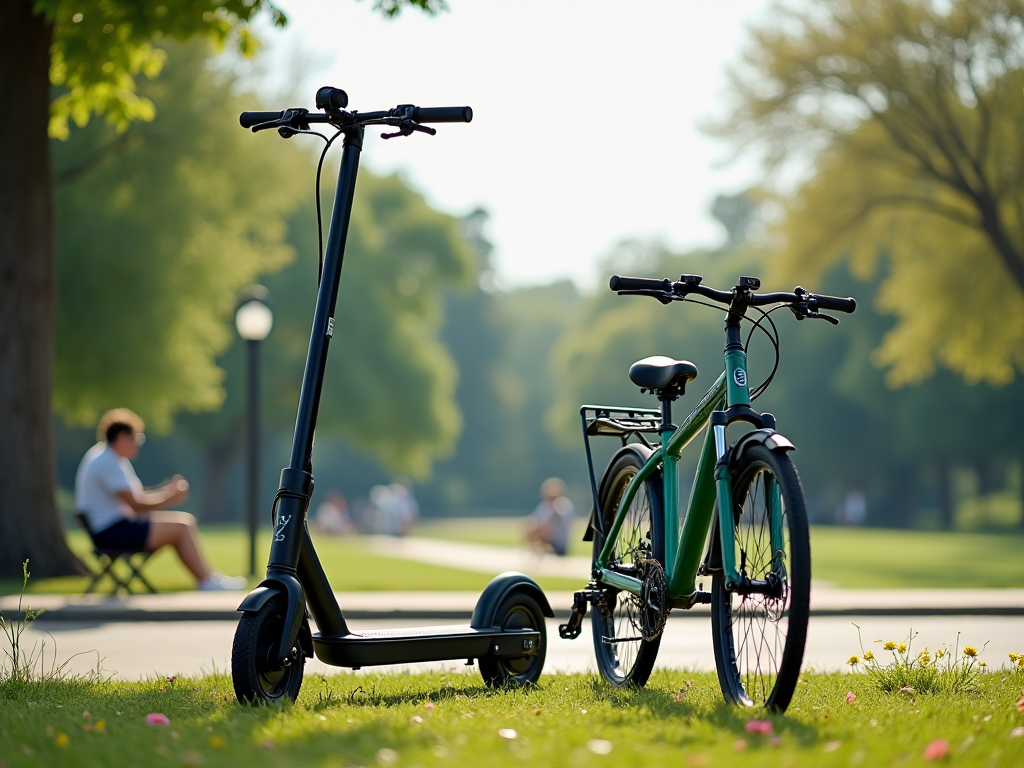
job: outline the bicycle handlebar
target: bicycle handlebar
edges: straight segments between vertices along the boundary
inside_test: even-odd
[[[472,121],[473,115],[472,108],[465,106],[460,107],[413,107],[411,118],[416,123],[456,123],[463,122],[468,123]]]
[[[717,290],[701,284],[699,276],[684,276],[683,280],[643,278],[612,275],[609,284],[610,289],[617,292],[634,292],[667,300],[680,300],[691,294],[697,294],[720,303],[731,304],[739,290],[747,291],[746,305],[757,306],[780,303],[801,305],[814,312],[818,310],[830,310],[853,314],[856,308],[856,300],[851,297],[844,298],[810,293],[799,287],[793,292],[778,292],[759,294],[749,292],[749,288],[759,286],[759,281],[749,278],[741,278],[741,284],[729,291]]]
[[[244,128],[250,128],[256,125],[281,119],[284,115],[284,111],[273,112],[255,111],[247,112],[241,113],[239,120],[240,125]]]

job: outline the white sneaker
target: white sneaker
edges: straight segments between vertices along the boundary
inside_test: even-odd
[[[197,586],[197,590],[202,591],[237,591],[244,590],[248,585],[248,580],[243,577],[232,577],[215,571],[207,578],[200,582]]]

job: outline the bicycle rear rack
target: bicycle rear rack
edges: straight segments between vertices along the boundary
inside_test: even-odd
[[[594,507],[591,524],[600,526],[603,519],[599,502],[597,485],[590,443],[590,438],[594,436],[619,437],[624,447],[634,436],[648,448],[655,447],[643,435],[648,434],[658,434],[662,414],[660,409],[640,408],[631,408],[611,406],[583,405],[580,410],[583,435]]]

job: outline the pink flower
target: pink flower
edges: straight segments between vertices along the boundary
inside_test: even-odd
[[[734,751],[741,751],[747,749],[747,743],[744,739],[740,739],[734,742]]]
[[[847,692],[845,696],[846,701],[849,705],[855,702],[857,698],[855,694],[851,692]]]
[[[424,705],[424,709],[429,712],[433,712],[436,708],[436,706],[433,702],[429,701]]]
[[[168,726],[170,722],[169,718],[163,714],[159,713],[149,713],[145,719],[147,724],[151,726]]]
[[[750,733],[754,734],[771,735],[773,731],[773,727],[771,722],[766,720],[753,720],[745,723],[745,730]]]
[[[950,748],[949,741],[942,739],[936,739],[929,743],[924,750],[923,755],[924,759],[928,761],[933,761],[945,758],[949,755]]]

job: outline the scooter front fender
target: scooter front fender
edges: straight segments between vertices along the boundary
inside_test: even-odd
[[[306,617],[304,594],[301,584],[295,577],[289,574],[275,574],[266,578],[244,598],[237,611],[251,613],[259,612],[269,601],[279,598],[285,600],[285,620],[279,647],[281,651],[279,662],[283,667],[288,661],[288,657],[297,640],[304,655],[310,658],[313,654],[311,634]]]

